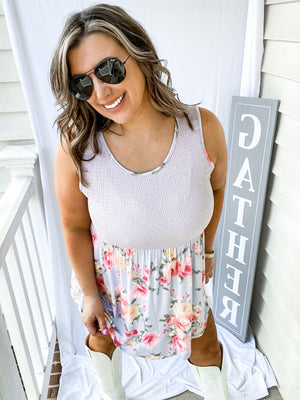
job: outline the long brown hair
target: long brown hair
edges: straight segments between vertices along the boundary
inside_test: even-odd
[[[66,22],[51,63],[50,76],[52,89],[56,97],[57,103],[60,107],[60,113],[56,120],[61,140],[67,144],[71,156],[74,162],[79,178],[83,185],[87,185],[82,172],[81,163],[85,149],[90,146],[94,154],[100,153],[97,140],[99,131],[108,129],[112,121],[102,116],[85,101],[80,101],[69,91],[70,71],[68,63],[68,51],[79,46],[84,38],[94,33],[103,33],[112,37],[116,40],[125,48],[129,55],[135,59],[145,76],[146,84],[152,105],[164,115],[176,117],[185,117],[191,125],[187,115],[188,107],[179,100],[177,95],[173,89],[170,73],[159,58],[150,38],[142,26],[125,12],[121,7],[105,4],[100,4],[71,15]]]

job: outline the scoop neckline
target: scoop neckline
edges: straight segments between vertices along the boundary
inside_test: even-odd
[[[174,151],[175,145],[176,147],[178,132],[178,124],[176,118],[175,121],[175,125],[172,143],[168,153],[164,160],[160,165],[149,171],[143,172],[135,172],[128,169],[121,164],[119,162],[114,156],[110,150],[108,145],[105,139],[102,131],[100,132],[101,136],[101,139],[110,157],[118,167],[126,173],[131,175],[134,176],[144,176],[151,175],[158,172],[159,171],[167,164],[171,157]]]

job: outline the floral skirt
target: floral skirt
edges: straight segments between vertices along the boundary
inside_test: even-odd
[[[171,248],[136,250],[117,247],[99,240],[92,230],[94,249],[96,279],[100,298],[103,302],[110,332],[115,344],[128,354],[154,359],[159,359],[179,354],[182,358],[189,358],[191,339],[202,335],[206,327],[211,301],[205,290],[205,259],[203,234],[193,241]],[[72,274],[71,295],[77,303],[82,304],[83,296],[74,274]]]

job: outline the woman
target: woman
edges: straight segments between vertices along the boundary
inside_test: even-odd
[[[213,243],[222,208],[226,174],[226,147],[222,128],[216,117],[209,111],[186,106],[180,102],[172,89],[169,71],[162,65],[148,36],[142,27],[119,7],[104,4],[91,7],[70,17],[67,21],[51,65],[51,84],[61,110],[56,122],[62,138],[56,161],[56,189],[61,211],[66,246],[74,272],[72,288],[74,297],[83,299],[82,319],[89,332],[86,342],[86,348],[101,383],[104,399],[126,399],[121,383],[121,350],[132,355],[159,359],[177,354],[189,359],[192,371],[206,399],[229,399],[224,363],[208,296],[204,286],[213,275],[214,261]]]

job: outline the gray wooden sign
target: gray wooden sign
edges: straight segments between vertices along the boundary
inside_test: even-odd
[[[277,111],[279,102],[275,100],[255,98],[233,97],[231,113],[231,121],[228,142],[228,164],[227,183],[216,258],[216,266],[214,284],[214,316],[217,323],[225,327],[242,341],[246,341],[254,278],[266,192],[276,124]]]

